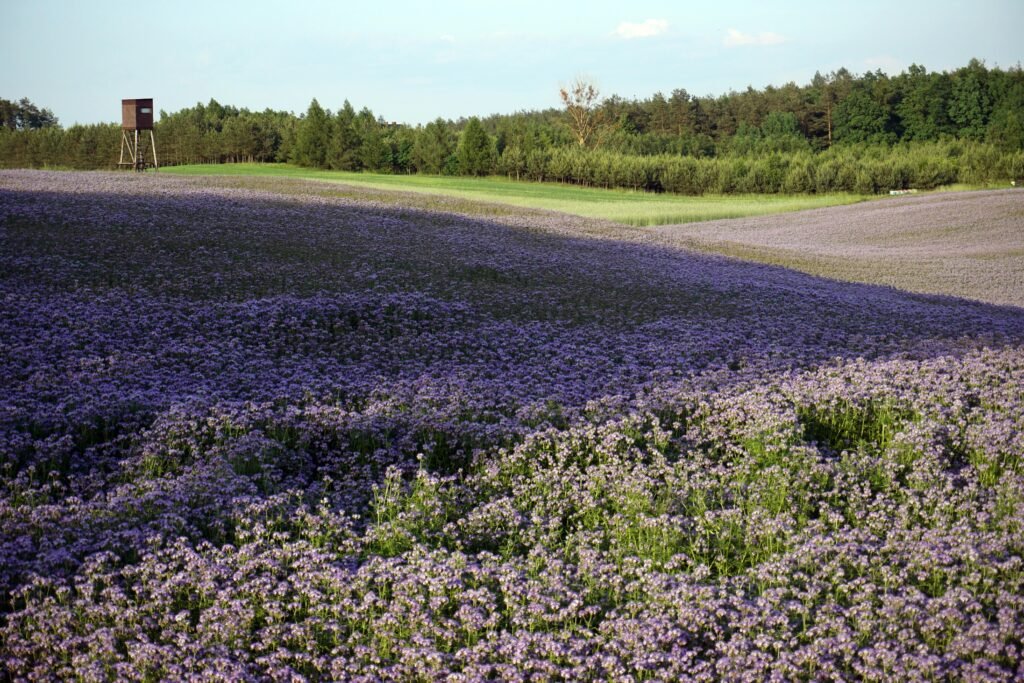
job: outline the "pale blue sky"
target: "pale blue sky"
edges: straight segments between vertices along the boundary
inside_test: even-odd
[[[52,110],[64,124],[118,121],[121,98],[154,97],[157,110],[173,111],[212,99],[242,107],[304,112],[313,96],[333,111],[347,98],[358,108],[366,106],[389,120],[417,123],[429,120],[558,106],[557,86],[581,74],[596,80],[603,94],[640,98],[681,87],[697,96],[809,80],[816,70],[827,72],[844,66],[857,74],[880,69],[893,75],[914,62],[936,71],[954,69],[976,56],[991,66],[1014,67],[1024,59],[1024,0],[805,2],[666,2],[562,3],[554,1],[476,2],[231,2],[180,0],[139,3],[106,1],[0,0],[0,98],[25,97]]]

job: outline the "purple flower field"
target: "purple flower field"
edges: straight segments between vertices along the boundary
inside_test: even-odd
[[[999,305],[1024,306],[1024,191],[1009,188],[999,190],[934,193],[876,201],[863,205],[724,221],[710,221],[658,228],[660,238],[684,246],[788,266],[812,274],[844,280],[888,285],[905,290],[980,300]]]
[[[332,195],[323,184],[209,179],[127,174],[3,171],[0,185],[0,662],[12,680],[695,680],[1021,680],[1024,662],[1024,309],[847,282],[671,247],[647,232],[565,215],[497,210],[455,202],[444,211],[409,202]]]

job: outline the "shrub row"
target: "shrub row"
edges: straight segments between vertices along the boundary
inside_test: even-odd
[[[510,178],[691,195],[749,193],[815,193],[848,192],[870,194],[910,188],[929,189],[955,183],[979,184],[998,183],[1024,178],[1024,152],[1003,152],[988,143],[949,141],[894,146],[838,146],[821,153],[804,152],[701,158],[666,154],[642,156],[574,147],[538,149],[525,153],[515,145],[505,148],[490,170]],[[0,167],[60,167],[82,169],[115,168],[120,141],[120,129],[112,124],[26,131],[0,131]],[[173,147],[174,140],[160,141],[160,145]]]
[[[1024,176],[1024,152],[1003,153],[990,145],[979,143],[937,143],[908,146],[862,148],[838,147],[816,155],[810,152],[710,158],[699,158],[670,155],[634,156],[599,150],[560,148],[523,155],[509,147],[497,162],[497,171],[512,178],[570,183],[588,186],[678,193],[686,195],[746,193],[812,193],[851,192],[869,194],[905,189],[930,189],[954,183],[982,184],[1003,182]]]

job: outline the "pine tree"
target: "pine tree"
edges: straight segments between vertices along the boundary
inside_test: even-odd
[[[470,117],[463,131],[457,151],[459,173],[465,175],[472,175],[481,176],[490,174],[493,168],[495,155],[493,142],[482,126],[480,120],[476,117]]]
[[[326,166],[327,154],[331,138],[331,122],[329,114],[319,104],[314,97],[300,126],[294,152],[294,161],[300,165],[321,168]]]
[[[356,113],[350,102],[346,99],[342,107],[335,116],[333,130],[327,162],[330,168],[339,170],[352,171],[359,169],[359,161],[357,153],[362,142],[355,125]]]
[[[452,135],[445,120],[438,118],[418,131],[413,153],[416,170],[423,173],[438,174],[447,172],[451,168],[450,158],[453,154]]]
[[[364,107],[356,117],[355,125],[360,141],[360,145],[357,151],[357,157],[362,168],[374,171],[390,170],[391,164],[391,155],[389,146],[385,143],[382,130],[383,124],[375,118],[371,110]]]

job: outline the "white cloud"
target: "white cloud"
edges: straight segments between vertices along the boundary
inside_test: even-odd
[[[663,19],[649,19],[641,23],[622,22],[616,29],[614,34],[624,39],[642,38],[656,36],[663,33],[667,30],[669,25],[667,21]]]
[[[771,32],[763,32],[756,34],[749,34],[743,33],[735,29],[730,28],[722,43],[727,47],[732,47],[748,45],[764,46],[780,44],[786,41],[785,37],[779,34]]]

